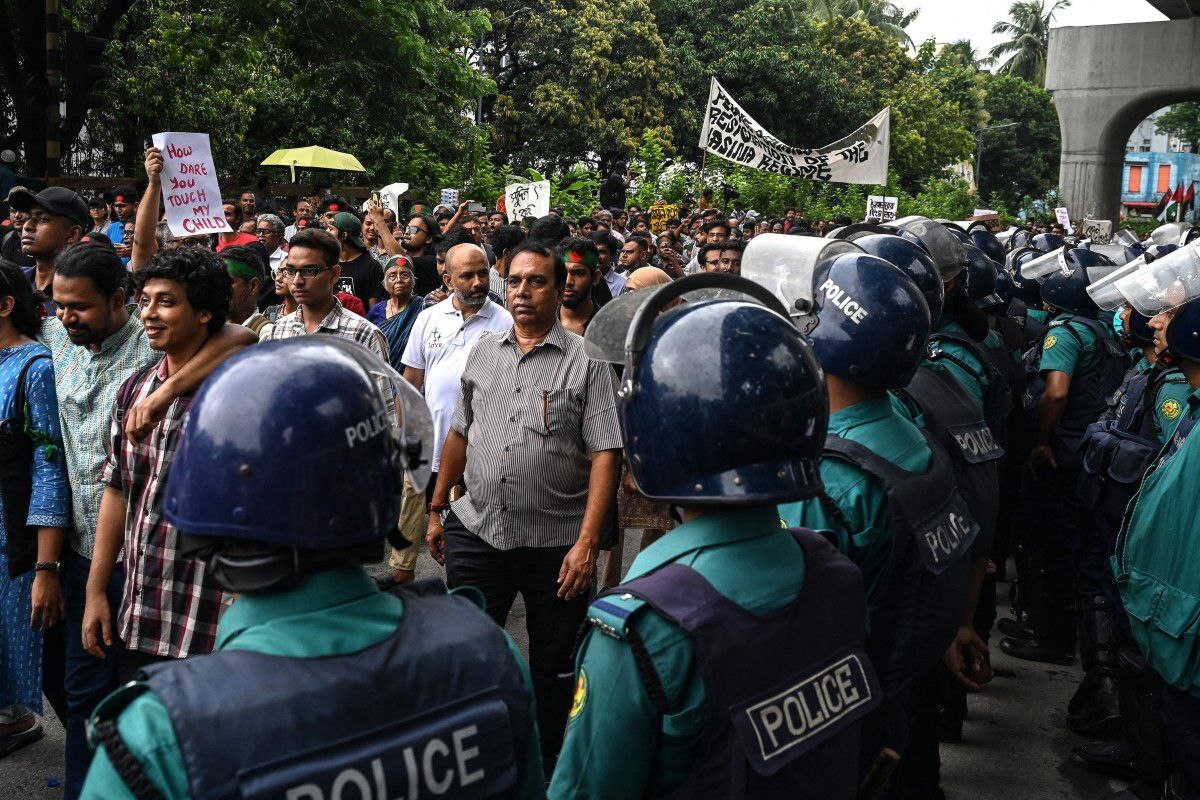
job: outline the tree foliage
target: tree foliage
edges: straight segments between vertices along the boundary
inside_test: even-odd
[[[996,130],[983,135],[981,139],[981,195],[985,198],[997,193],[1010,207],[1017,208],[1023,196],[1040,197],[1057,185],[1061,144],[1058,116],[1048,92],[1032,83],[1009,75],[988,75],[986,79],[986,97],[984,105],[993,127],[1008,122],[1018,122],[1015,126]]]
[[[1156,127],[1158,133],[1172,133],[1177,135],[1185,142],[1190,143],[1192,152],[1200,152],[1200,102],[1190,102],[1173,105],[1170,110],[1159,117]]]
[[[998,68],[998,72],[1013,75],[1043,86],[1045,82],[1049,30],[1056,12],[1071,5],[1071,0],[1018,0],[1009,8],[1010,20],[997,22],[993,27],[993,33],[1005,35],[1009,38],[993,47],[989,54],[996,60],[1008,55]]]

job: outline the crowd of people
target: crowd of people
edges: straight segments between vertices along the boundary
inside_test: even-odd
[[[669,219],[626,205],[627,171],[618,167],[589,216],[510,220],[505,212],[407,202],[407,213],[322,192],[292,205],[247,191],[224,202],[228,233],[177,237],[162,218],[162,153],[147,150],[147,183],[88,200],[66,187],[10,191],[0,256],[0,758],[42,737],[43,697],[65,725],[66,797],[332,797],[373,797],[940,797],[940,745],[961,740],[969,697],[992,681],[991,647],[1030,661],[1084,667],[1065,724],[1083,736],[1075,760],[1131,782],[1127,797],[1200,797],[1200,606],[1189,473],[1200,444],[1187,437],[1200,412],[1200,240],[1187,224],[1107,247],[1034,226],[1005,230],[986,222],[808,220],[797,208],[773,216],[716,208],[710,189]],[[526,608],[527,660],[503,630],[518,594]],[[445,585],[415,578],[421,547],[444,567]],[[636,560],[621,564],[627,530],[642,531]],[[1013,592],[1012,616],[997,615],[997,584]]]

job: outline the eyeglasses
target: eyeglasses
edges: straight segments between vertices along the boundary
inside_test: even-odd
[[[266,236],[275,233],[274,228],[259,228],[255,230],[257,236]]]
[[[422,233],[427,233],[427,230],[425,228],[418,226],[410,225],[405,228],[405,232],[409,234]]]
[[[305,278],[314,278],[326,271],[330,271],[334,268],[329,266],[323,267],[306,267],[298,268],[287,266],[279,268],[280,273],[289,278],[293,277],[299,274]]]
[[[403,280],[410,281],[414,279],[413,273],[406,271],[400,271],[398,272],[391,273],[386,276],[386,280],[389,282],[397,282]]]

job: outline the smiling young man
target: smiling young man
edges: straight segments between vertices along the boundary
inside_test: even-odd
[[[138,371],[123,384],[114,403],[109,431],[111,447],[100,478],[106,485],[100,505],[82,629],[83,647],[94,656],[104,657],[103,646],[121,640],[117,661],[119,680],[128,680],[142,667],[157,661],[210,652],[215,644],[216,627],[224,597],[201,563],[179,555],[179,532],[165,521],[163,503],[174,454],[193,394],[177,396],[141,445],[131,440],[125,430],[125,413],[133,403],[147,397],[193,360],[209,338],[222,329],[228,316],[231,288],[230,278],[219,256],[199,248],[183,248],[160,253],[135,277],[141,297],[140,319],[151,348],[164,356],[156,366]],[[106,591],[118,553],[122,553],[125,575],[116,630],[110,627],[110,605]]]

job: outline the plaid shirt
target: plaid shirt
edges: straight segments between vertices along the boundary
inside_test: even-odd
[[[104,340],[97,351],[72,343],[62,323],[55,318],[44,320],[40,339],[51,349],[67,471],[71,486],[72,528],[69,543],[74,552],[91,559],[103,487],[98,480],[109,454],[111,411],[119,389],[132,374],[151,365],[161,358],[161,354],[151,349],[135,310],[124,325]]]
[[[377,355],[386,363],[390,363],[389,359],[390,349],[385,336],[376,326],[357,314],[345,309],[341,302],[334,298],[334,306],[314,332],[335,335],[350,339],[364,346]],[[294,312],[279,318],[263,341],[278,340],[308,335],[302,316],[303,306]]]
[[[101,480],[124,493],[126,507],[124,552],[125,580],[118,623],[120,637],[127,648],[162,656],[181,658],[214,650],[218,621],[223,605],[223,593],[207,575],[203,563],[178,556],[179,532],[163,517],[163,504],[172,461],[192,399],[190,395],[175,399],[165,416],[141,445],[135,446],[124,436],[121,403],[124,386],[113,407],[110,435],[112,446]],[[129,407],[149,395],[168,378],[165,358],[158,366],[130,379]]]

